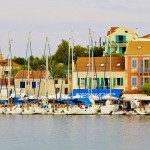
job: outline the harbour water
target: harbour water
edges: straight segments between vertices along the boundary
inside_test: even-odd
[[[141,116],[137,115],[133,116],[105,115],[77,116],[57,115],[52,116],[50,115],[0,115],[0,150],[150,150],[150,116]]]

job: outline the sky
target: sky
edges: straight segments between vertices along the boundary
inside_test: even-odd
[[[12,55],[19,57],[25,57],[27,47],[28,35],[29,31],[31,34],[31,40],[32,54],[39,57],[43,56],[46,39],[48,37],[52,55],[57,51],[57,46],[60,44],[62,39],[67,40],[73,35],[75,45],[88,46],[89,36],[89,27],[93,32],[94,41],[99,41],[99,37],[101,37],[103,41],[107,32],[111,26],[125,26],[135,31],[137,27],[139,31],[139,37],[150,33],[150,10],[149,8],[150,4],[150,0],[0,0],[0,48],[4,57],[7,57],[9,48],[8,41],[9,35],[12,39]]]

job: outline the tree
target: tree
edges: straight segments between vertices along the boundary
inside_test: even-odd
[[[103,55],[104,48],[102,47],[97,47],[95,46],[93,50],[94,55],[93,53],[94,57],[102,57]]]
[[[61,44],[57,46],[59,47],[58,48],[56,52],[53,56],[54,61],[55,59],[56,64],[60,63],[64,63],[64,61],[66,58],[67,55],[68,57],[68,52],[69,46],[68,42],[66,40],[62,40]]]
[[[15,57],[11,60],[14,62],[20,65],[24,65],[25,59],[21,57],[19,57],[13,56]]]
[[[80,45],[76,45],[74,48],[74,53],[76,56],[77,57],[88,57],[89,53],[88,55],[88,49],[84,47],[83,47]]]
[[[142,91],[144,94],[148,94],[149,96],[150,92],[150,84],[148,83],[144,84],[142,87]]]

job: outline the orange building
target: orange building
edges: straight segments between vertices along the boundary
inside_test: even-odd
[[[146,83],[150,83],[150,41],[133,41],[128,43],[127,49],[125,53],[125,69],[127,73],[127,85],[128,85],[126,90],[130,90],[129,91],[133,90],[137,91],[141,91],[142,85],[144,85]]]

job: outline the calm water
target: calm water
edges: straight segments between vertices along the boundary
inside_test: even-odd
[[[39,115],[31,115],[27,116],[17,115],[0,115],[0,150],[150,150],[150,116],[61,116]]]

